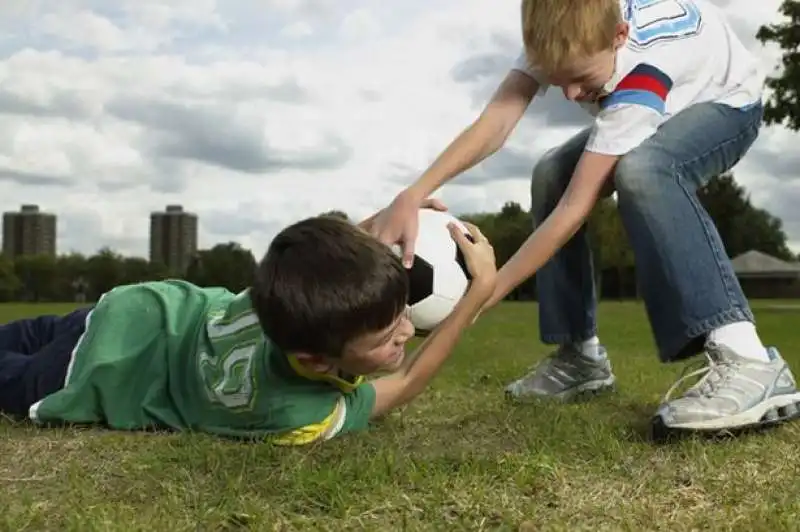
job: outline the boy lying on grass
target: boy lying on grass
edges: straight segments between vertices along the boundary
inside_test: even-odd
[[[258,267],[252,287],[236,295],[222,288],[201,288],[180,279],[120,286],[103,295],[95,305],[61,316],[42,316],[0,325],[0,412],[14,418],[27,418],[41,425],[98,424],[121,430],[159,429],[197,431],[232,437],[266,439],[284,445],[307,444],[365,428],[370,421],[406,403],[421,393],[449,356],[461,334],[494,291],[496,270],[493,248],[477,228],[468,224],[474,243],[452,226],[451,234],[463,252],[473,279],[469,289],[452,313],[406,361],[405,344],[415,333],[406,313],[409,276],[392,251],[364,231],[371,221],[356,225],[329,217],[314,217],[289,226],[276,236]],[[364,376],[389,371],[387,375],[368,381]]]

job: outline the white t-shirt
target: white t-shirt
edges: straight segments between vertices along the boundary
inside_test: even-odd
[[[586,147],[588,151],[612,155],[624,155],[650,137],[666,119],[691,105],[702,102],[719,102],[735,107],[744,107],[761,101],[765,75],[756,58],[742,44],[717,8],[706,0],[620,0],[623,16],[630,26],[628,43],[617,52],[614,75],[605,88],[606,95],[596,103],[578,102],[596,118],[593,130]],[[542,94],[549,88],[535,68],[530,66],[536,60],[528,61],[523,50],[513,68],[526,73],[538,81]]]

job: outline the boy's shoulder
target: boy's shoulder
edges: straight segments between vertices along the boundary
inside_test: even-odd
[[[123,318],[123,322],[132,322],[135,315],[143,314],[152,315],[158,320],[157,314],[170,315],[185,315],[188,310],[194,310],[201,311],[211,302],[225,297],[228,293],[225,289],[211,288],[203,288],[183,280],[177,279],[158,280],[118,285],[101,295],[94,308],[93,315],[97,316],[101,314]]]
[[[740,43],[719,8],[703,0],[621,0],[623,8],[623,18],[628,24],[628,37],[625,45],[618,53],[621,73],[625,74],[641,63],[655,65],[676,80],[682,76],[696,77],[699,69],[707,69],[709,61],[736,60],[747,62],[753,60],[752,54]]]
[[[184,300],[199,296],[212,299],[236,296],[224,287],[204,287],[179,278],[169,278],[164,280],[147,281],[118,285],[102,295],[101,299],[105,300],[112,299],[119,299],[123,297],[157,297],[168,300]]]
[[[702,0],[628,0],[625,16],[630,28],[627,44],[618,51],[614,74],[597,102],[582,104],[595,118],[595,126],[587,144],[587,150],[612,155],[623,155],[636,147],[653,134],[664,121],[697,103],[713,102],[741,108],[759,101],[763,90],[763,74],[756,58],[740,41],[717,7]]]
[[[265,397],[265,408],[269,409],[276,436],[271,439],[275,444],[288,445],[300,445],[327,440],[339,435],[367,429],[375,401],[375,390],[371,383],[359,376],[337,376],[327,373],[318,373],[303,365],[297,357],[274,350],[270,353],[268,362],[269,384],[268,397]]]
[[[665,46],[689,46],[691,41],[702,39],[707,34],[706,30],[722,20],[719,12],[714,9],[709,9],[709,5],[697,0],[621,0],[622,18],[628,25],[628,47],[643,51]],[[724,42],[718,44],[724,47]]]
[[[217,426],[227,427],[222,432],[263,437],[277,445],[302,445],[331,439],[338,435],[366,428],[375,402],[375,389],[360,376],[339,376],[312,370],[297,356],[283,352],[261,329],[251,303],[249,290],[244,290],[212,308],[206,325],[207,353],[199,363],[204,394],[223,409],[218,414]]]

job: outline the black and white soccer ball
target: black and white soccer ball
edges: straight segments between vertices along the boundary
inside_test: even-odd
[[[418,235],[415,245],[415,256],[413,265],[409,272],[410,285],[408,303],[410,318],[418,336],[425,336],[448,316],[465,293],[471,280],[471,276],[465,262],[463,254],[452,237],[447,227],[448,223],[454,222],[459,226],[470,241],[474,241],[468,229],[455,217],[451,214],[430,209],[420,209],[418,216]],[[398,245],[392,249],[399,255],[402,251]]]

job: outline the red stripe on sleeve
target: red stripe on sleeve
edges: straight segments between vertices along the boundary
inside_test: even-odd
[[[653,93],[659,96],[662,100],[666,100],[667,95],[669,91],[659,80],[652,76],[644,74],[638,74],[634,73],[627,76],[617,85],[615,91],[626,90],[645,90]]]

